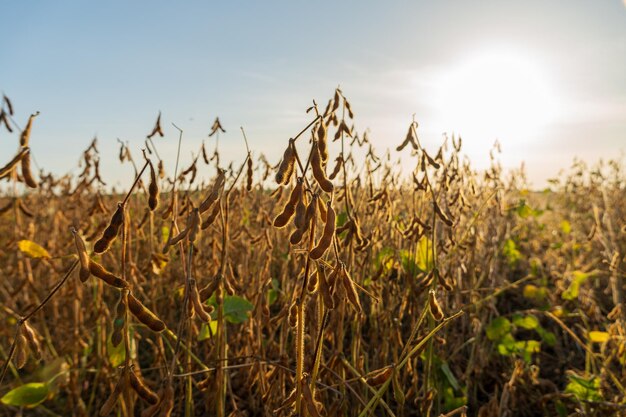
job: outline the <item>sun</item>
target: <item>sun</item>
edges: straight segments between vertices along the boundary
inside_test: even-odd
[[[537,140],[545,129],[555,118],[558,106],[552,84],[544,70],[537,61],[512,50],[499,50],[483,51],[471,55],[459,63],[443,71],[436,84],[435,99],[437,124],[447,132],[454,132],[461,135],[466,143],[482,148],[482,152],[497,139],[504,143],[515,143]]]

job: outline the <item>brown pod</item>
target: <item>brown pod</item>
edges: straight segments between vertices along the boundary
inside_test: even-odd
[[[318,271],[310,275],[307,284],[307,290],[310,294],[314,294],[318,289],[319,285],[319,268],[318,266]]]
[[[199,292],[197,288],[196,281],[192,279],[190,282],[190,301],[193,305],[194,309],[198,315],[198,319],[199,317],[203,322],[208,323],[211,321],[211,317],[209,313],[205,308],[201,300]]]
[[[219,281],[218,279],[214,279],[204,287],[203,288],[199,290],[200,300],[206,300],[211,297],[211,296],[215,291],[218,287]]]
[[[289,308],[288,317],[288,323],[290,327],[295,328],[297,323],[298,310],[297,305],[294,301]]]
[[[328,159],[327,136],[326,127],[322,121],[320,121],[317,131],[317,139],[318,139],[320,155],[324,165]]]
[[[287,203],[284,207],[282,212],[275,218],[273,223],[274,227],[281,228],[287,225],[289,221],[295,213],[297,203],[302,199],[302,196],[304,187],[304,183],[299,179],[296,185],[292,191],[289,199]]]
[[[294,231],[290,236],[290,242],[292,245],[296,245],[300,243],[303,237],[306,230],[305,228],[299,228]]]
[[[89,259],[86,248],[84,242],[76,229],[72,227],[71,230],[74,236],[76,249],[79,257],[80,264],[79,279],[84,283],[88,279],[90,275],[89,264]]]
[[[429,293],[429,305],[430,311],[433,317],[436,321],[440,321],[444,318],[444,314],[442,309],[440,305],[437,300],[434,290],[430,290]]]
[[[285,151],[284,150],[283,158],[279,166],[275,179],[278,184],[286,184],[289,182],[290,178],[294,171],[295,157],[295,153],[292,146],[291,141]]]
[[[101,238],[94,244],[94,252],[98,254],[106,252],[109,248],[111,244],[115,239],[124,221],[124,205],[118,202],[118,206],[110,221],[109,225],[107,227],[104,231]]]
[[[294,224],[296,228],[301,229],[305,227],[306,219],[306,210],[307,206],[304,201],[303,195],[298,201],[296,205],[295,211]]]
[[[14,168],[24,157],[28,156],[30,151],[29,148],[25,147],[20,150],[13,158],[13,159],[0,169],[0,179],[8,175],[12,172]]]
[[[3,100],[5,104],[6,104],[10,115],[13,115],[14,113],[13,106],[9,98],[5,95],[3,95]]]
[[[253,183],[253,164],[252,160],[249,156],[247,162],[247,178],[246,189],[247,191],[251,191]]]
[[[35,355],[37,359],[41,359],[41,346],[38,338],[33,328],[26,322],[27,321],[23,322],[21,330],[25,337],[31,350]]]
[[[221,205],[219,199],[215,202],[215,203],[211,212],[205,221],[201,224],[201,229],[204,230],[213,224],[221,210]]]
[[[200,237],[201,229],[201,219],[198,208],[194,208],[190,215],[191,216],[190,223],[188,227],[189,231],[189,241],[193,243]]]
[[[189,233],[189,228],[186,228],[180,232],[176,236],[169,239],[165,246],[166,248],[170,246],[172,246],[178,243],[184,239]]]
[[[151,138],[157,134],[163,138],[164,134],[162,130],[160,120],[161,122],[161,113],[159,112],[155,125],[153,129],[149,135],[147,135],[147,138]]]
[[[116,313],[115,318],[113,322],[113,331],[111,337],[111,342],[114,347],[118,347],[123,340],[124,330],[124,326],[126,319],[126,308],[125,299],[129,290],[125,289],[120,293],[120,297],[116,307]]]
[[[114,407],[120,395],[126,386],[126,379],[122,373],[114,389],[109,396],[102,406],[99,412],[99,416],[106,416],[110,414]]]
[[[391,376],[393,372],[393,367],[389,366],[382,369],[377,370],[371,373],[371,374],[366,380],[367,384],[373,387],[379,386],[388,380]]]
[[[35,216],[32,211],[31,211],[26,207],[22,201],[23,200],[17,200],[17,206],[24,215],[24,216],[32,218],[35,217]]]
[[[9,133],[12,133],[13,131],[8,118],[7,114],[3,109],[1,110],[0,111],[0,126],[4,123],[5,126]]]
[[[24,367],[27,361],[28,356],[27,347],[27,338],[24,336],[23,331],[19,331],[17,337],[16,341],[15,354],[15,366],[18,370]]]
[[[171,383],[170,383],[165,387],[161,402],[159,417],[170,417],[171,414],[174,407],[174,389]]]
[[[149,163],[150,169],[150,174],[151,178],[149,186],[149,193],[148,204],[150,211],[154,211],[157,208],[159,200],[159,190],[157,177],[152,163]]]
[[[129,373],[130,379],[130,384],[133,389],[141,398],[150,404],[156,404],[159,402],[159,398],[157,394],[148,387],[142,379],[137,376],[134,372],[130,371]]]
[[[311,166],[313,171],[313,175],[322,190],[328,193],[333,193],[334,187],[332,183],[326,176],[322,162],[319,149],[317,142],[314,142],[313,147],[311,159]]]
[[[344,265],[341,265],[341,275],[343,286],[345,289],[346,295],[349,301],[358,313],[362,313],[362,308],[360,302],[354,283]]]
[[[30,154],[24,156],[21,160],[21,166],[22,176],[26,185],[31,188],[37,188],[37,183],[33,178],[30,166]]]
[[[317,207],[320,214],[321,221],[322,220],[325,224],[327,221],[327,211],[326,206],[321,198],[318,198],[317,201]]]
[[[137,319],[142,323],[155,332],[159,332],[163,331],[166,327],[164,322],[159,319],[155,314],[146,307],[130,292],[128,295],[128,306],[130,310]]]
[[[90,259],[89,264],[89,270],[91,274],[101,279],[109,285],[118,288],[127,288],[128,284],[126,281],[119,277],[106,270],[103,266],[96,262]]]
[[[329,285],[329,281],[326,277],[324,268],[320,265],[318,265],[318,279],[319,283],[318,283],[320,294],[321,292],[323,302],[326,309],[332,309],[335,307],[334,302],[332,295],[332,286]]]
[[[436,202],[433,202],[434,210],[437,215],[446,225],[450,227],[453,225],[453,221],[444,213]]]
[[[22,132],[20,138],[20,145],[24,147],[28,146],[29,145],[29,141],[32,128],[32,123],[35,117],[39,115],[39,111],[35,113],[30,115],[29,119],[26,126]]]
[[[309,254],[310,258],[316,260],[322,257],[323,255],[330,246],[335,232],[335,213],[329,201],[327,204],[327,218],[322,236],[319,241],[316,247],[312,249]]]
[[[161,389],[157,395],[158,399],[157,403],[153,404],[146,408],[141,412],[141,417],[154,417],[159,410],[161,406],[161,404],[163,393],[163,389]]]
[[[16,201],[15,199],[11,199],[5,206],[1,207],[0,208],[0,215],[1,215],[8,212],[8,211],[14,207]]]
[[[219,169],[218,172],[218,176],[215,181],[211,192],[204,201],[200,204],[199,209],[201,214],[208,210],[218,199],[223,188],[225,184],[225,170]]]

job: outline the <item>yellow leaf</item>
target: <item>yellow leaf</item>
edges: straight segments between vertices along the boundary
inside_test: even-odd
[[[536,298],[538,293],[538,289],[536,285],[529,284],[524,287],[523,292],[523,296],[526,298]]]
[[[49,258],[51,257],[47,250],[35,243],[31,241],[27,240],[22,240],[18,242],[18,248],[28,256],[32,258]]]
[[[610,337],[610,336],[607,332],[599,331],[590,331],[588,335],[589,340],[592,342],[599,343],[603,343],[608,341]]]

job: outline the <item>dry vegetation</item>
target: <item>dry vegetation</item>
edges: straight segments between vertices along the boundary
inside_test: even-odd
[[[22,131],[14,121],[11,102],[4,97],[0,126],[3,141],[20,139],[16,157],[2,156],[0,175],[7,191],[0,198],[0,365],[0,415],[241,416],[271,415],[328,416],[605,416],[626,413],[624,274],[626,247],[624,174],[620,163],[610,162],[590,169],[578,162],[542,193],[528,192],[523,173],[503,174],[493,148],[490,169],[477,173],[462,153],[461,139],[451,138],[431,155],[420,145],[416,122],[410,123],[405,141],[396,149],[377,155],[365,133],[355,130],[351,106],[338,89],[324,111],[315,105],[308,110],[311,123],[289,141],[283,155],[259,155],[252,144],[241,166],[221,165],[218,148],[208,153],[203,144],[189,165],[159,158],[157,148],[163,134],[160,115],[147,140],[144,156],[120,143],[120,161],[136,182],[122,194],[110,193],[99,173],[96,139],[82,154],[80,176],[32,175],[30,167],[29,137],[35,114]],[[401,154],[414,160],[414,171],[403,174],[394,160]],[[208,143],[225,130],[216,119]]]

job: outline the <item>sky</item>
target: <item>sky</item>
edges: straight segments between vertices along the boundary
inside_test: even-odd
[[[206,136],[215,117],[219,117],[227,131],[220,140],[222,160],[240,160],[246,153],[239,126],[244,126],[253,152],[278,162],[286,142],[312,119],[305,111],[314,98],[323,107],[338,85],[352,103],[357,131],[367,129],[376,149],[394,148],[402,141],[413,116],[419,124],[418,135],[427,149],[436,151],[445,133],[462,135],[465,151],[479,167],[487,163],[489,150],[496,138],[502,145],[501,161],[505,168],[518,168],[523,160],[532,185],[539,187],[578,157],[592,164],[599,159],[620,158],[626,149],[626,4],[623,0],[483,1],[232,1],[106,1],[25,1],[4,3],[0,17],[0,91],[11,98],[16,111],[15,120],[23,127],[30,113],[41,111],[33,126],[31,149],[38,166],[55,173],[78,172],[77,162],[94,135],[98,136],[103,178],[113,184],[126,184],[132,175],[132,168],[119,166],[117,137],[128,142],[136,159],[158,113],[162,111],[165,136],[155,142],[168,167],[173,166],[178,134],[172,122],[184,129],[181,165],[188,163],[204,139],[211,149],[215,142]],[[0,130],[0,161],[8,160],[15,152],[18,136]]]

